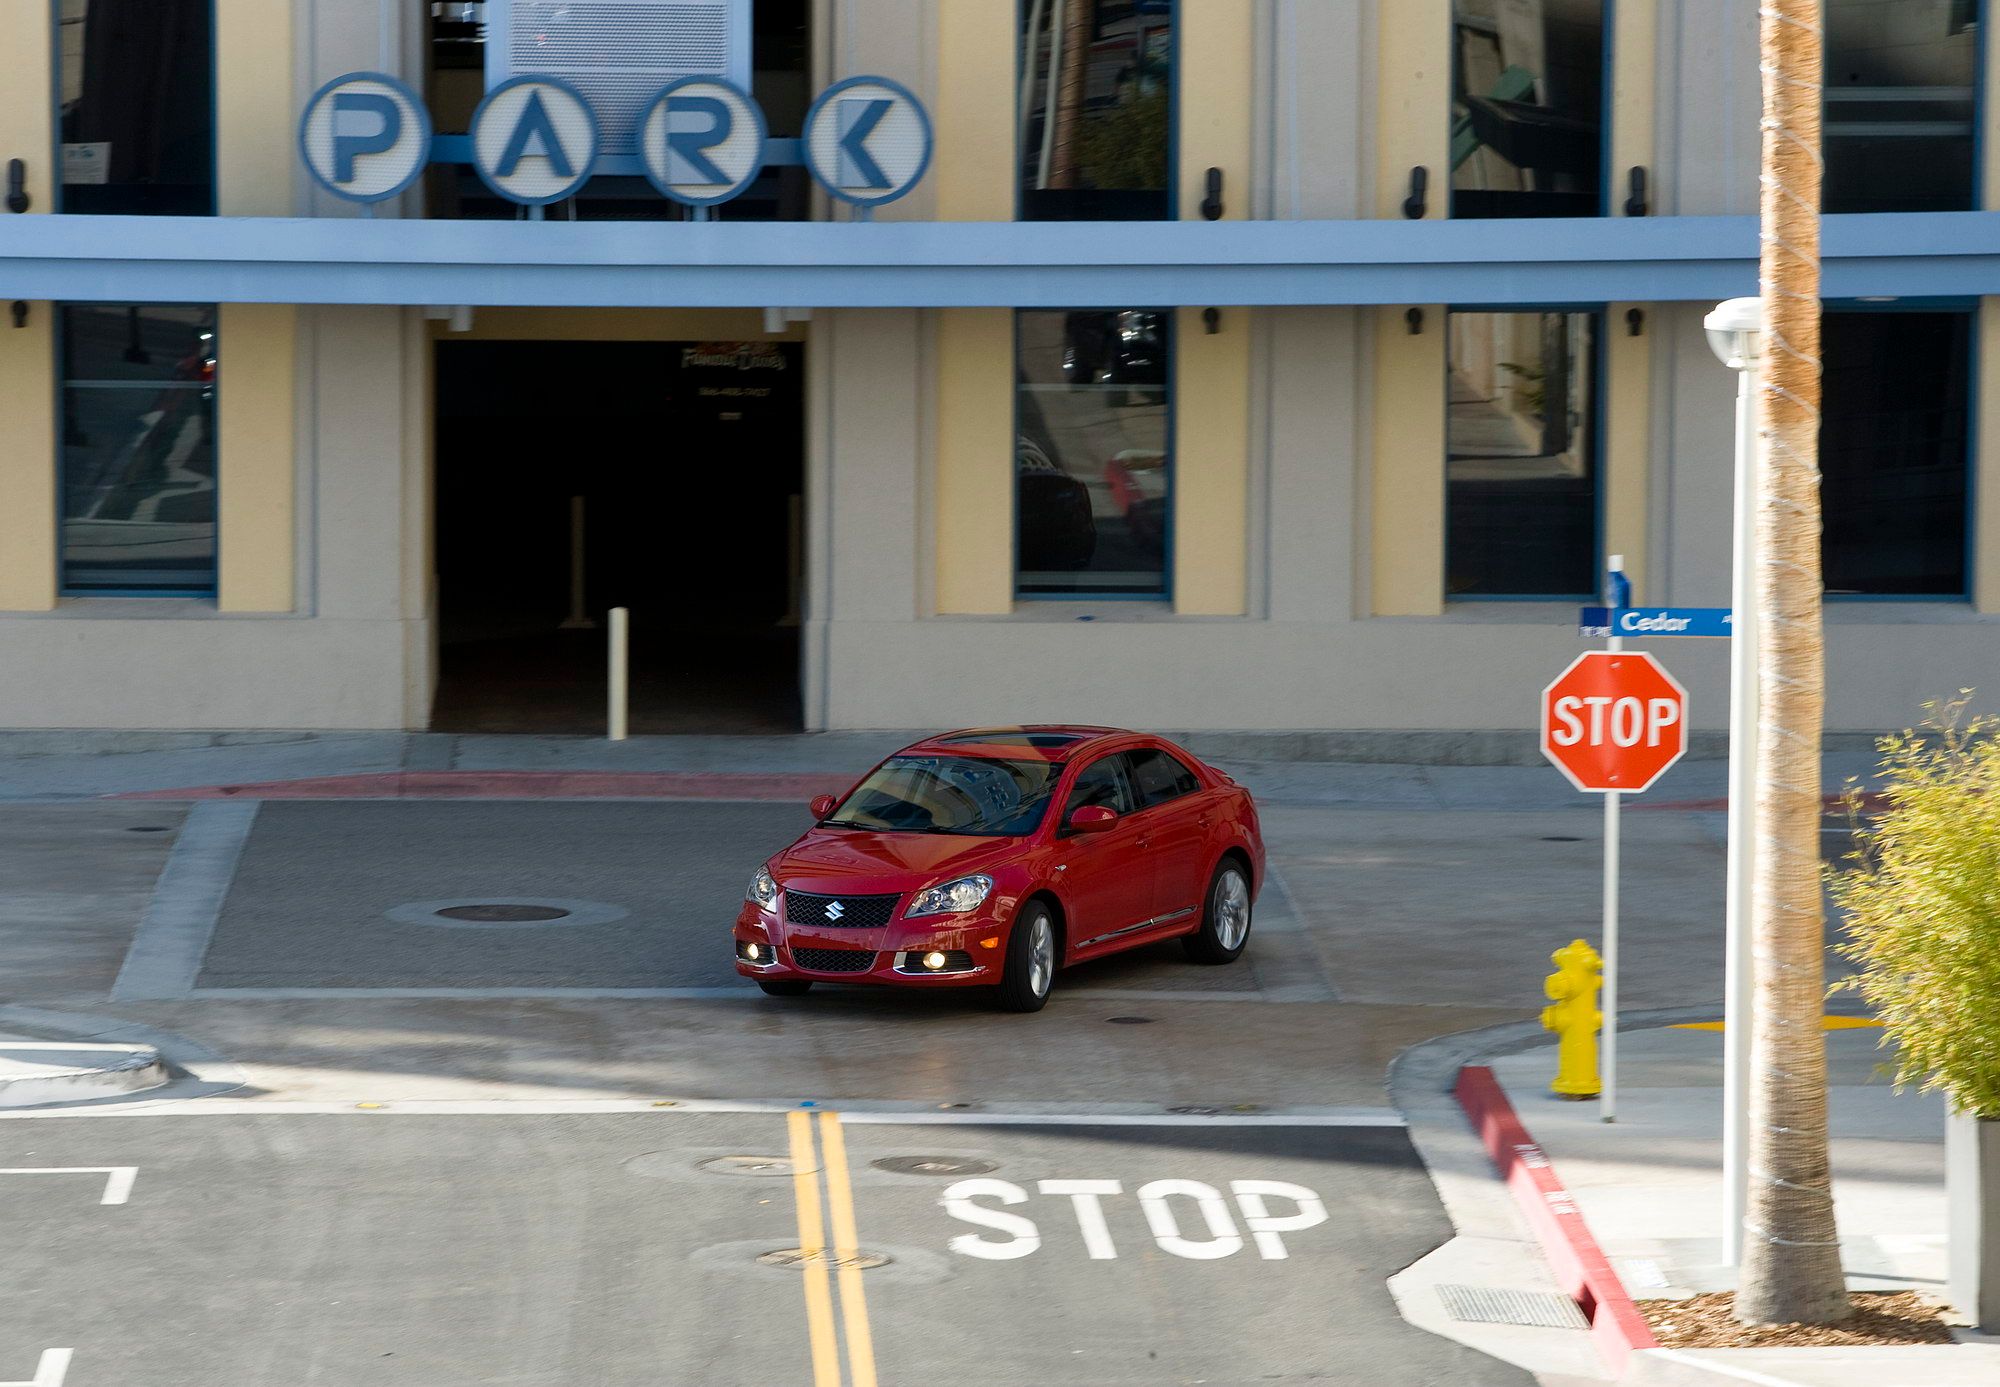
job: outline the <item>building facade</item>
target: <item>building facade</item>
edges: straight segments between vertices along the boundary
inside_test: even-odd
[[[1575,617],[1618,554],[1641,603],[1727,605],[1735,376],[1711,355],[1701,318],[1718,299],[1755,292],[1758,102],[1755,6],[1727,0],[492,0],[15,0],[0,8],[0,158],[11,170],[0,253],[0,727],[601,729],[606,607],[632,613],[634,730],[778,731],[1068,720],[1172,728],[1497,732],[1529,726],[1537,692],[1580,648]],[[1829,0],[1825,478],[1830,728],[1861,733],[1910,723],[1926,699],[2000,682],[2000,321],[2000,130],[1984,78],[1994,35],[1979,0]],[[773,156],[731,201],[697,210],[639,177],[645,100],[689,72],[728,76],[762,108]],[[863,210],[813,180],[798,155],[817,94],[862,73],[900,83],[929,115],[932,157],[908,196]],[[560,75],[589,99],[598,145],[573,194],[530,209],[495,191],[468,151],[487,93],[518,73]],[[355,203],[311,174],[299,120],[328,82],[364,70],[397,79],[429,116],[428,161],[393,198]],[[1661,642],[1703,728],[1727,722],[1723,642]],[[562,156],[527,136],[516,161]]]

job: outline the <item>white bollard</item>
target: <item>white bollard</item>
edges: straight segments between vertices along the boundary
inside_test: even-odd
[[[609,740],[625,741],[628,735],[629,673],[629,612],[625,607],[610,609],[609,661]]]

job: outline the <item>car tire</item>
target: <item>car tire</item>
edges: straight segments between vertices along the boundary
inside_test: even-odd
[[[813,985],[811,980],[790,978],[756,978],[757,984],[765,994],[776,997],[796,997],[806,995]]]
[[[1002,1010],[1019,1013],[1037,1012],[1047,1003],[1059,957],[1058,936],[1051,911],[1045,903],[1035,901],[1022,908],[1009,934],[1003,978],[996,991],[998,1004]]]
[[[1228,964],[1238,958],[1247,946],[1253,905],[1247,871],[1236,858],[1222,860],[1212,877],[1204,902],[1202,923],[1198,930],[1182,939],[1183,948],[1191,960],[1208,965]]]

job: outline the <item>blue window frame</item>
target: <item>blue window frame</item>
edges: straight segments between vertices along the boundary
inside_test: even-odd
[[[1597,590],[1601,541],[1601,310],[1549,307],[1541,310],[1452,310],[1447,316],[1446,596],[1449,600],[1561,599],[1590,597]]]
[[[1610,0],[1570,0],[1563,5],[1517,4],[1502,0],[1453,0],[1450,215],[1459,218],[1586,217],[1604,214],[1603,184],[1609,104]]]
[[[1174,311],[1158,309],[1021,310],[1016,313],[1016,596],[1024,598],[1167,599],[1170,595],[1173,458],[1172,405]]]
[[[1018,197],[1020,220],[1174,220],[1178,115],[1177,0],[1018,0],[1020,43],[1016,70],[1020,91]]]
[[[1980,0],[1850,0],[1826,6],[1826,50],[1823,137],[1825,160],[1823,207],[1829,213],[1974,210],[1979,204],[1978,150],[1984,67]]]
[[[63,305],[58,324],[61,454],[59,475],[61,588],[65,595],[213,596],[217,583],[217,471],[216,416],[218,346],[214,305]]]
[[[57,211],[90,214],[208,216],[216,212],[214,37],[212,0],[50,0],[56,15],[53,65],[58,147],[53,150]],[[272,55],[272,61],[289,61],[289,55]]]

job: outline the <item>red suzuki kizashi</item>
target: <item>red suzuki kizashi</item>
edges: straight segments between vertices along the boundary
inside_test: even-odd
[[[1039,1011],[1060,967],[1176,936],[1191,959],[1212,965],[1233,962],[1244,950],[1266,862],[1255,808],[1246,789],[1162,738],[1100,727],[1034,726],[954,732],[926,739],[888,757],[843,796],[813,800],[814,827],[755,871],[734,928],[737,970],[774,996],[800,996],[816,981],[944,987],[989,986],[1007,1010]]]

